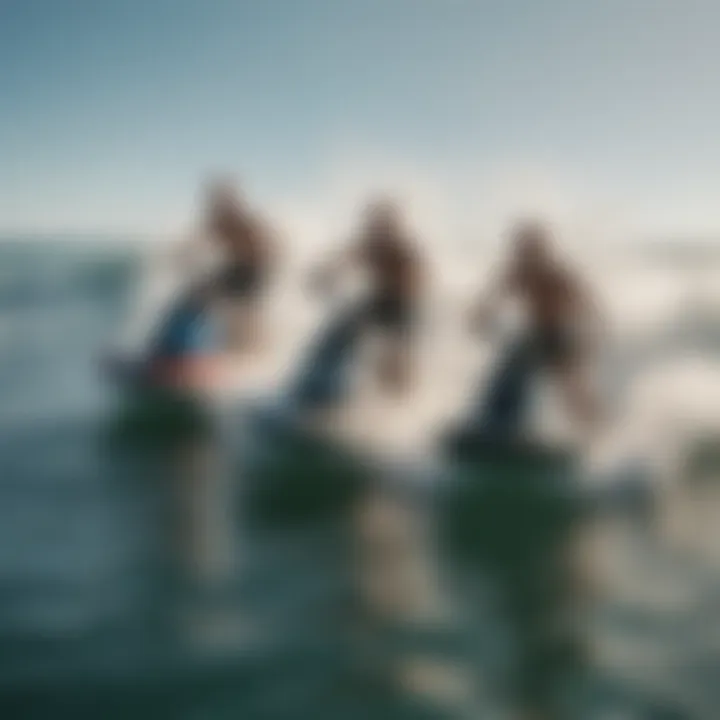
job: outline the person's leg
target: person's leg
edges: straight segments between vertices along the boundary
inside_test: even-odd
[[[413,384],[414,327],[415,323],[413,308],[401,299],[387,299],[376,307],[375,320],[383,335],[383,344],[378,369],[378,378],[385,390],[394,394],[402,395],[410,391]]]
[[[389,334],[385,338],[383,350],[378,371],[380,380],[386,390],[398,395],[408,393],[413,383],[412,343],[406,334],[395,333]]]
[[[262,346],[264,338],[264,328],[262,306],[257,298],[238,299],[234,302],[230,312],[230,328],[229,345],[232,352],[245,354],[257,352]]]
[[[556,371],[562,394],[568,411],[573,419],[581,425],[586,434],[593,434],[598,428],[601,418],[599,403],[596,393],[591,382],[589,370],[585,363],[578,361],[560,363],[557,367]]]
[[[259,349],[262,339],[263,321],[262,312],[263,306],[262,299],[266,279],[258,267],[240,266],[229,269],[221,280],[226,322],[226,342],[228,351],[237,354],[251,353]]]
[[[541,362],[555,377],[569,417],[582,431],[584,436],[589,439],[595,435],[600,421],[600,408],[597,395],[593,386],[591,370],[592,364],[588,349],[573,329],[561,326],[548,327],[536,334],[536,344]]]

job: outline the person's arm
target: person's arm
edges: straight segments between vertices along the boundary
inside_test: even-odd
[[[268,274],[274,272],[278,267],[280,255],[280,246],[279,235],[275,227],[263,217],[254,216],[250,218],[248,228],[251,253],[255,256],[263,272]]]
[[[187,277],[192,275],[208,263],[211,253],[207,235],[201,229],[195,229],[185,234],[172,244],[165,258],[165,263],[168,270],[181,276]]]
[[[362,256],[362,251],[357,245],[353,245],[326,259],[310,272],[309,282],[311,291],[322,293],[326,293],[337,276],[347,268],[357,264],[360,260]]]
[[[281,250],[280,245],[280,239],[275,229],[265,224],[262,231],[263,252],[265,269],[268,273],[272,273],[276,271],[280,263]]]
[[[606,316],[598,298],[589,285],[578,276],[569,277],[569,286],[575,313],[575,318],[578,323],[585,331],[586,337],[595,349],[606,334],[608,328]]]
[[[429,268],[417,244],[414,243],[406,247],[406,270],[400,280],[406,284],[404,289],[407,295],[411,297],[418,298],[425,293],[430,281],[429,274]]]

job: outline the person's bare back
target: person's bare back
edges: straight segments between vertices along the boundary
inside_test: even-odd
[[[509,289],[524,303],[529,322],[538,329],[567,325],[570,320],[579,302],[577,284],[568,269],[556,263],[545,266],[531,269],[516,267],[511,270],[507,280]]]

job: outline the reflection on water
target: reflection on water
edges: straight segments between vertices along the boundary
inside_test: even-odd
[[[707,632],[717,592],[706,529],[713,529],[720,504],[712,487],[702,486],[672,504],[683,519],[667,530],[662,514],[655,524],[591,515],[577,496],[574,470],[507,456],[446,469],[435,495],[418,491],[428,483],[400,482],[348,452],[317,441],[271,438],[264,451],[244,436],[242,418],[203,419],[148,441],[147,426],[140,425],[141,444],[126,421],[107,433],[91,423],[4,434],[2,442],[2,550],[0,554],[0,631],[3,637],[2,692],[13,717],[55,717],[56,706],[71,716],[127,717],[130,712],[149,717],[355,717],[507,717],[500,712],[514,707],[514,718],[608,717],[622,707],[634,717],[707,717],[716,692],[707,675],[717,639]],[[674,704],[691,708],[686,715],[661,715]]]

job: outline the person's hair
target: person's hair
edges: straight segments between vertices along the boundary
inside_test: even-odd
[[[550,239],[550,232],[548,226],[540,220],[531,218],[524,218],[515,222],[512,228],[511,236],[516,239],[524,239],[529,238],[539,240],[545,242]]]
[[[204,192],[204,200],[206,204],[214,208],[219,208],[230,209],[238,207],[241,200],[241,196],[236,184],[230,177],[216,176],[208,181],[205,185]]]
[[[400,210],[399,205],[393,199],[388,196],[376,196],[366,204],[364,214],[368,219],[379,218],[388,218],[395,219],[400,217]]]
[[[403,233],[403,227],[404,223],[400,208],[394,201],[386,197],[380,197],[374,199],[366,205],[363,215],[363,223],[366,228],[378,229],[390,228],[394,234],[399,233]]]

